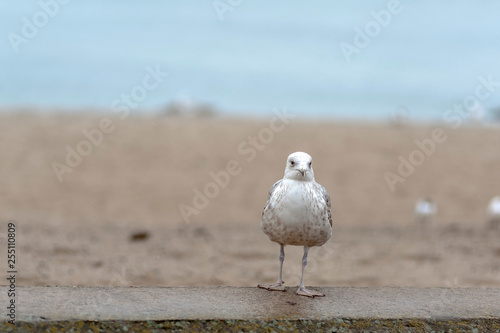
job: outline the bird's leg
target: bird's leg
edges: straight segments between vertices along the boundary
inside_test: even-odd
[[[280,264],[279,275],[277,283],[281,284],[282,286],[284,283],[284,282],[282,278],[282,269],[285,256],[284,249],[284,245],[280,244],[280,254],[279,258]]]
[[[272,284],[259,284],[258,287],[261,288],[269,290],[278,291],[286,291],[284,286],[284,282],[282,279],[282,269],[285,256],[284,249],[284,245],[280,245],[280,254],[279,258],[280,262],[280,267],[278,280],[276,283]]]
[[[304,248],[304,253],[302,261],[302,275],[300,285],[296,293],[296,294],[304,296],[313,297],[321,297],[325,296],[325,294],[315,291],[306,289],[304,284],[304,280],[305,270],[307,264],[307,260],[308,252],[310,248],[306,246]]]

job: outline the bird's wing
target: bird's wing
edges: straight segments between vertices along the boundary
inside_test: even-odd
[[[325,200],[327,204],[328,210],[328,215],[330,226],[332,226],[332,222],[331,205],[331,201],[330,196],[324,187],[320,184],[318,184],[322,192],[323,197]]]
[[[278,181],[272,185],[269,191],[268,198],[266,204],[264,208],[263,215],[264,213],[264,212],[269,206],[271,198],[276,189],[281,185],[282,181],[283,180],[280,180]]]

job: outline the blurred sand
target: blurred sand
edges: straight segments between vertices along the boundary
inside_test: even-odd
[[[321,248],[311,249],[306,279],[306,285],[399,286],[479,286],[500,287],[500,231],[487,229],[486,208],[490,199],[500,193],[500,128],[461,127],[454,129],[437,124],[419,125],[364,124],[294,120],[265,144],[254,150],[255,158],[248,162],[251,138],[271,126],[268,120],[205,118],[175,118],[152,116],[120,118],[97,114],[60,115],[6,114],[0,116],[0,212],[4,227],[0,232],[0,246],[5,249],[6,222],[16,220],[18,231],[19,285],[156,285],[160,286],[213,285],[253,286],[262,282],[273,282],[277,278],[279,246],[269,241],[259,228],[261,214],[270,186],[282,176],[288,153],[301,150],[312,155],[316,180],[327,188],[333,200],[334,233],[331,241]],[[436,150],[392,193],[384,177],[386,171],[397,172],[400,154],[406,158],[417,148],[413,140],[430,138],[435,127],[443,127],[447,141],[436,145]],[[51,166],[52,161],[65,163],[66,145],[74,149],[85,137],[81,131],[96,128],[104,117],[109,117],[115,127],[71,173],[65,173],[60,183]],[[179,212],[179,204],[193,205],[194,189],[203,190],[207,183],[213,182],[210,173],[223,171],[230,160],[238,161],[241,171],[187,224]],[[424,195],[437,201],[438,211],[434,227],[420,235],[413,223],[413,204]],[[300,279],[301,247],[287,247],[284,276],[287,285],[297,285]],[[131,234],[145,230],[150,237],[131,241]],[[6,271],[6,260],[1,260],[0,269]],[[241,147],[248,150],[241,155]]]

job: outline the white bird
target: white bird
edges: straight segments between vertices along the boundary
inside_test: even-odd
[[[498,228],[500,225],[500,196],[495,196],[497,197],[492,198],[490,202],[488,207],[488,211],[490,219],[490,226],[493,228]]]
[[[431,199],[427,198],[423,198],[418,200],[415,206],[415,221],[423,228],[427,224],[432,223],[432,221],[437,212],[437,208],[435,203]]]
[[[296,152],[288,156],[283,179],[276,182],[270,189],[267,202],[262,215],[261,227],[264,233],[274,242],[280,244],[280,267],[278,281],[273,284],[259,284],[258,287],[270,290],[285,291],[284,282],[282,278],[282,269],[285,256],[284,245],[304,246],[304,253],[302,261],[302,275],[300,284],[296,294],[312,297],[325,295],[316,291],[306,289],[304,283],[304,276],[308,252],[311,247],[324,245],[331,237],[332,233],[331,203],[329,194],[323,186],[315,182],[311,156],[303,152]]]

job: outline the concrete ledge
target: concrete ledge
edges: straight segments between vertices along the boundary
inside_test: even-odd
[[[73,329],[77,331],[139,331],[146,330],[159,331],[168,330],[177,331],[188,330],[192,331],[223,330],[239,331],[286,330],[343,332],[356,331],[382,332],[395,330],[400,332],[457,331],[500,332],[500,289],[397,288],[333,288],[329,287],[315,288],[325,293],[327,297],[312,299],[295,295],[295,288],[287,288],[287,292],[270,292],[262,289],[246,287],[192,287],[178,288],[146,287],[132,288],[112,287],[108,288],[72,287],[18,287],[16,303],[16,326],[7,323],[6,308],[8,304],[7,287],[3,286],[0,295],[2,319],[0,331],[62,331]]]

